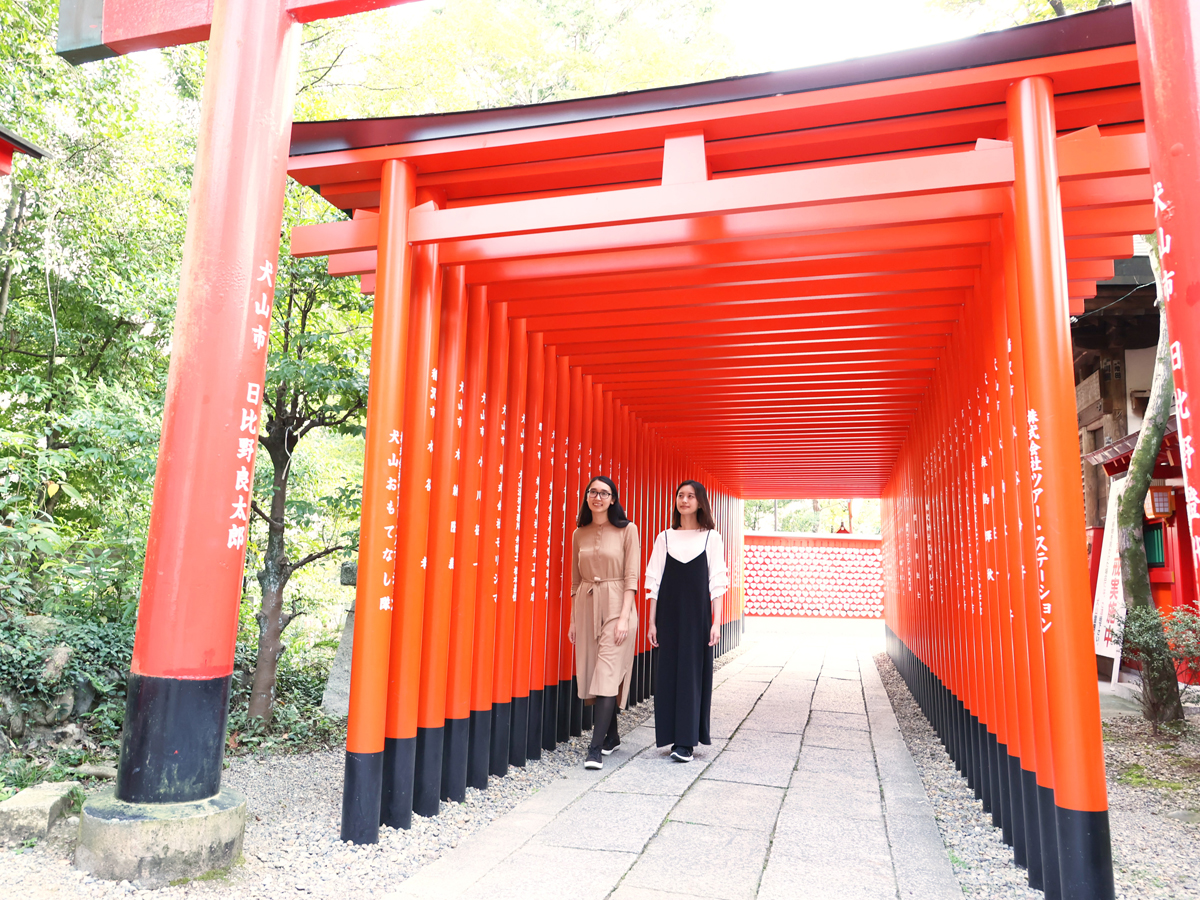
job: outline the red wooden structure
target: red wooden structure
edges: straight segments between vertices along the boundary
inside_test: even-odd
[[[505,406],[485,416],[482,495],[472,704],[466,763],[487,753],[493,774],[523,760],[546,648],[541,618],[563,617],[564,588],[528,568],[541,546],[559,547],[553,510],[576,509],[580,479],[604,471],[653,512],[684,473],[737,497],[883,495],[885,503],[886,610],[896,658],[1037,887],[1070,897],[1113,895],[1075,428],[1068,316],[1132,249],[1130,235],[1152,229],[1154,208],[1131,12],[1121,7],[932,48],[806,70],[511,110],[295,126],[289,172],[350,215],[347,221],[295,229],[293,255],[328,255],[331,274],[358,275],[381,313],[412,322],[406,344],[392,340],[373,357],[372,389],[406,396],[405,412],[429,393],[428,362],[438,344],[433,306],[451,307],[462,284],[490,305],[489,376],[465,387]],[[422,624],[468,597],[427,593],[427,548],[390,544],[386,509],[425,518],[430,498],[454,484],[423,479],[453,442],[404,443],[419,474],[381,491],[391,404],[371,403],[366,490],[349,748],[352,768],[383,758],[384,821],[404,823],[410,783],[434,780],[432,753],[446,714],[410,703],[419,682],[445,665],[443,634]],[[561,428],[557,394],[568,381],[566,481],[544,481],[532,445]],[[508,443],[487,446],[500,426]],[[527,516],[549,506],[549,523]]]
[[[880,548],[881,541],[878,537],[844,534],[763,534],[747,533],[744,540],[745,616],[793,616],[847,618],[883,618],[883,577]]]
[[[1178,607],[1187,607],[1197,611],[1197,594],[1196,571],[1191,551],[1192,535],[1188,514],[1186,487],[1168,482],[1167,486],[1153,488],[1171,497],[1171,501],[1161,515],[1147,516],[1144,527],[1148,535],[1148,544],[1153,542],[1162,558],[1150,560],[1151,592],[1157,608],[1165,614]],[[1169,421],[1153,471],[1153,478],[1175,481],[1181,480],[1183,472],[1177,421]],[[1105,474],[1111,477],[1127,472],[1138,437],[1136,433],[1085,456],[1086,462],[1103,466]],[[1100,527],[1093,538],[1096,555],[1105,530]],[[1094,595],[1096,576],[1092,575],[1092,589]]]
[[[612,474],[647,539],[663,524],[674,485],[690,475],[708,483],[733,559],[729,614],[741,610],[740,497],[883,496],[885,607],[893,657],[1035,885],[1054,897],[1113,897],[1067,318],[1140,234],[1158,226],[1168,275],[1187,518],[1199,516],[1189,395],[1200,368],[1197,290],[1200,74],[1192,41],[1200,0],[1139,2],[921,50],[791,72],[533,107],[407,119],[303,124],[291,132],[290,172],[352,218],[294,232],[293,253],[328,256],[331,273],[358,276],[376,300],[343,837],[375,841],[380,819],[395,824],[564,736],[587,722],[570,700],[564,558],[581,484],[594,472]],[[81,24],[63,50],[77,60],[210,36],[199,147],[118,786],[122,799],[161,801],[210,796],[217,788],[244,547],[244,474],[254,453],[300,20],[383,4],[360,0],[219,0],[158,6],[135,29],[136,0],[64,2]],[[653,688],[643,652],[635,698]]]
[[[24,154],[36,159],[44,158],[45,152],[30,142],[23,139],[7,129],[0,127],[0,176],[10,175],[13,170],[13,162],[14,154],[19,153]]]

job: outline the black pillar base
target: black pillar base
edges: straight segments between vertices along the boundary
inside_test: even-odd
[[[359,753],[347,751],[345,760],[340,840],[357,844],[378,844],[383,765],[383,752]]]
[[[1060,806],[1056,810],[1061,888],[1063,900],[1113,900],[1115,893],[1108,811],[1080,811],[1066,809]]]
[[[529,696],[523,697],[513,697],[510,704],[509,743],[509,764],[513,766],[524,767],[527,761],[528,726],[530,702]]]
[[[1028,880],[1029,887],[1042,891],[1044,883],[1042,849],[1038,803],[1038,789],[1035,771],[1021,769],[1023,803],[1025,820]]]
[[[123,728],[115,793],[118,800],[131,803],[190,802],[219,795],[227,723],[231,675],[212,679],[182,679],[148,676],[130,673],[128,680],[125,723]]]
[[[1062,887],[1060,879],[1059,858],[1057,835],[1057,825],[1053,790],[1038,784],[1037,788],[1039,823],[1042,849],[1043,881],[1042,889],[1047,900],[1062,900]]]
[[[570,691],[571,703],[570,728],[570,735],[574,737],[581,736],[583,729],[582,720],[584,707],[582,700],[579,696],[577,679],[574,676],[571,681]]]
[[[1000,742],[997,736],[992,735],[994,769],[993,780],[993,789],[996,800],[993,811],[993,823],[1001,829],[1003,841],[1008,845],[1012,846],[1011,799],[1008,788],[1008,773],[1009,769],[1007,745]]]
[[[489,774],[501,777],[507,776],[510,752],[511,703],[494,703],[492,709],[491,736],[489,759]]]
[[[380,813],[381,824],[400,829],[411,828],[416,748],[416,737],[410,738],[385,738],[383,769],[383,784]]]
[[[444,728],[444,740],[442,756],[441,799],[460,803],[465,801],[465,794],[467,780],[470,722],[469,717],[460,719],[447,719]]]
[[[540,760],[541,756],[544,707],[544,689],[530,690],[528,701],[528,714],[526,734],[526,756],[528,760]]]
[[[558,700],[558,707],[556,727],[556,742],[567,742],[571,736],[571,728],[572,694],[573,685],[571,680],[565,679],[559,682],[557,694]]]
[[[444,738],[444,726],[436,728],[417,728],[414,771],[413,812],[424,817],[434,817],[439,813],[440,809]]]
[[[482,790],[487,789],[489,774],[491,724],[491,710],[472,710],[468,718],[469,728],[467,774],[467,785]]]
[[[590,705],[586,704],[583,707],[581,719],[581,727],[583,731],[589,731],[593,728],[594,720],[594,704]]]
[[[541,727],[541,749],[546,750],[554,750],[557,745],[557,734],[560,712],[559,705],[559,685],[555,683],[544,687],[543,707]]]
[[[1008,782],[1010,793],[1010,814],[1014,860],[1017,865],[1023,868],[1027,867],[1027,849],[1023,803],[1023,785],[1019,758],[1010,754],[1008,758]]]

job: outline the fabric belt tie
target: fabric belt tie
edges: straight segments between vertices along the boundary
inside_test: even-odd
[[[583,582],[587,589],[593,600],[594,632],[595,636],[598,640],[603,627],[603,621],[602,612],[600,606],[596,601],[594,589],[601,584],[616,583],[624,583],[625,579],[624,577],[601,579],[597,578],[590,582]]]

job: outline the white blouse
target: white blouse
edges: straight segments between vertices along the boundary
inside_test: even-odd
[[[650,598],[657,599],[669,547],[670,556],[682,563],[687,563],[699,556],[704,550],[707,535],[707,552],[710,598],[715,601],[727,591],[729,584],[728,570],[725,561],[723,543],[719,531],[694,530],[671,530],[668,537],[665,531],[657,536],[645,575],[645,588]]]

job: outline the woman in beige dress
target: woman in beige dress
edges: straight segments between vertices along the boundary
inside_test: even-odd
[[[573,537],[572,599],[571,622],[568,635],[575,648],[578,694],[585,703],[594,705],[594,722],[592,739],[584,767],[597,770],[603,767],[603,757],[612,753],[619,744],[616,709],[626,703],[633,662],[638,621],[635,600],[640,574],[640,555],[637,529],[623,512],[615,484],[607,477],[597,476],[589,483]]]

